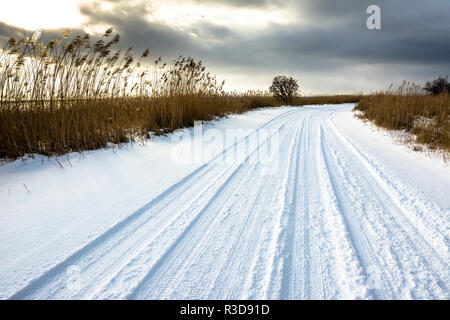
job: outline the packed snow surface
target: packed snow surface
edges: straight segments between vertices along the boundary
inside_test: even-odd
[[[450,299],[449,247],[450,227],[450,168],[442,160],[429,158],[393,142],[389,135],[359,121],[352,113],[353,104],[321,106],[266,108],[204,124],[200,136],[194,134],[198,127],[182,130],[166,137],[154,138],[145,145],[130,144],[114,151],[108,149],[50,159],[37,158],[0,165],[0,299]],[[259,157],[270,145],[276,152],[276,162],[264,163]],[[216,138],[237,131],[244,132],[240,138],[221,143]],[[192,146],[193,157],[175,156],[182,146]],[[210,151],[196,157],[195,144]],[[219,161],[232,153],[234,161]]]

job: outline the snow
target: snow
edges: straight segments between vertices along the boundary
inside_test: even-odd
[[[39,157],[0,165],[0,299],[331,299],[448,299],[450,295],[449,250],[450,224],[450,169],[441,159],[431,158],[393,142],[390,135],[356,119],[352,112],[353,104],[321,106],[266,108],[178,131],[172,135],[154,138],[144,145],[129,144],[122,148],[101,150],[49,159]]]

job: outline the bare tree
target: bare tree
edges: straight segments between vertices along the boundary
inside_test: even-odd
[[[450,93],[450,84],[448,80],[448,76],[444,78],[440,77],[437,79],[426,83],[424,88],[423,88],[427,93],[435,95],[441,94]]]
[[[272,84],[268,90],[279,100],[284,104],[288,104],[292,103],[293,98],[297,95],[299,88],[298,81],[291,77],[281,76],[276,76],[273,80]]]

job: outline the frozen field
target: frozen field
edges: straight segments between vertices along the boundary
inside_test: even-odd
[[[262,109],[204,125],[199,136],[187,137],[197,129],[184,130],[173,136],[157,138],[143,146],[136,145],[114,151],[102,150],[50,160],[38,158],[25,162],[18,161],[0,166],[0,299],[325,299],[450,299],[449,249],[450,225],[450,167],[438,159],[431,159],[392,142],[388,134],[378,131],[354,118],[351,104]],[[260,156],[269,149],[272,155],[267,159]],[[227,137],[241,131],[235,141]],[[213,138],[226,137],[223,144]],[[192,145],[192,157],[185,155]]]

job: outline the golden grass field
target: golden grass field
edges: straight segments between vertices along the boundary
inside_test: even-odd
[[[355,109],[362,112],[357,116],[364,120],[368,120],[380,127],[390,130],[402,130],[409,134],[403,142],[412,145],[414,149],[420,150],[422,145],[426,146],[428,150],[442,154],[447,159],[450,152],[450,98],[448,94],[432,95],[423,95],[418,92],[418,86],[405,83],[397,90],[375,93],[370,95],[366,95],[360,100]]]

